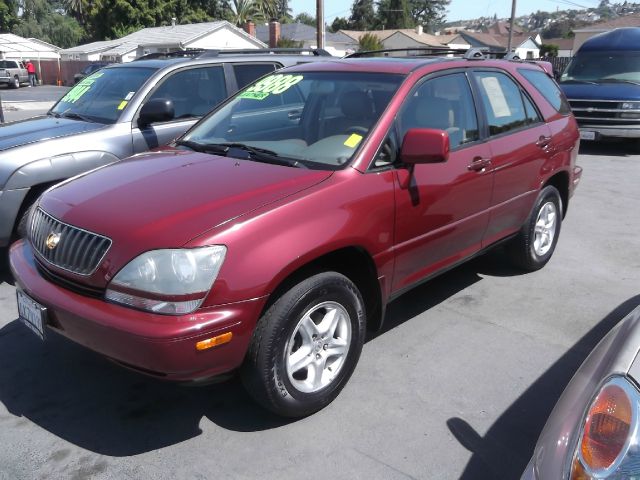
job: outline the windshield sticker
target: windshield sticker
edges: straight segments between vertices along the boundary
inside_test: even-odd
[[[266,98],[271,94],[280,94],[284,92],[301,81],[304,77],[302,75],[280,74],[275,74],[267,77],[250,87],[241,94],[238,97],[243,98],[262,100]]]
[[[351,148],[354,148],[359,144],[363,137],[360,135],[354,133],[350,135],[348,139],[344,142],[344,145]]]
[[[123,100],[119,105],[117,108],[117,110],[123,110],[126,106],[128,103],[128,101],[127,100]]]
[[[74,103],[90,90],[95,80],[103,75],[103,72],[97,72],[92,75],[83,79],[64,96],[61,101],[69,103]]]
[[[504,94],[497,77],[482,77],[481,81],[486,92],[492,110],[495,118],[511,117],[511,112]]]
[[[135,92],[130,92],[125,96],[124,100],[127,101],[128,101],[134,96]]]

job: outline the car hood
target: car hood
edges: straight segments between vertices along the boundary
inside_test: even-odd
[[[107,259],[118,268],[135,256],[145,251],[161,248],[176,248],[207,231],[253,210],[310,187],[328,178],[332,172],[274,165],[181,150],[146,153],[64,182],[45,193],[40,201],[41,208],[61,221],[111,238],[113,243]]]
[[[101,129],[109,126],[104,124],[88,122],[73,119],[57,118],[50,116],[43,116],[10,123],[0,126],[0,151],[48,139],[62,137],[84,133]]]
[[[574,99],[599,100],[618,100],[623,101],[636,100],[640,100],[640,86],[622,83],[605,83],[601,84],[559,84],[569,100]]]

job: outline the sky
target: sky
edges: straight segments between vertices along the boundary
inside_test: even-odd
[[[495,13],[500,18],[510,17],[511,2],[507,0],[452,0],[449,6],[447,18],[448,21],[471,19],[483,16],[491,16]],[[547,11],[597,7],[600,0],[518,0],[516,7],[516,16],[524,15],[538,10]],[[349,17],[353,0],[324,0],[324,10],[327,23],[331,23],[336,16]],[[292,9],[294,16],[300,13],[305,12],[315,16],[316,0],[290,0],[289,5]]]

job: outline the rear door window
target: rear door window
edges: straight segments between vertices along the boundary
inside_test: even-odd
[[[557,85],[545,72],[541,71],[521,68],[517,70],[541,94],[553,107],[558,113],[567,114],[570,112],[570,107],[563,94]]]
[[[233,67],[236,78],[238,89],[241,89],[266,74],[274,72],[277,68],[275,64],[271,63],[263,63],[261,64],[234,64]]]
[[[479,91],[487,118],[490,135],[497,135],[522,128],[529,124],[520,88],[514,81],[505,74],[498,72],[479,71],[474,73],[478,86]]]

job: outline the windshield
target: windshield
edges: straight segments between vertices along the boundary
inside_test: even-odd
[[[267,76],[242,91],[221,107],[200,122],[177,143],[187,148],[235,157],[241,152],[240,158],[262,161],[257,151],[269,153],[269,160],[280,159],[279,163],[313,168],[338,169],[347,164],[379,118],[403,79],[402,75],[358,72],[305,72],[301,73],[278,73]]]
[[[51,114],[73,118],[79,118],[102,123],[115,123],[122,113],[131,99],[145,82],[157,70],[153,68],[105,68],[83,79],[70,90],[51,110]]]
[[[585,82],[640,82],[640,53],[629,51],[616,51],[614,52],[589,52],[579,53],[570,63],[565,71],[561,76],[560,83]]]

